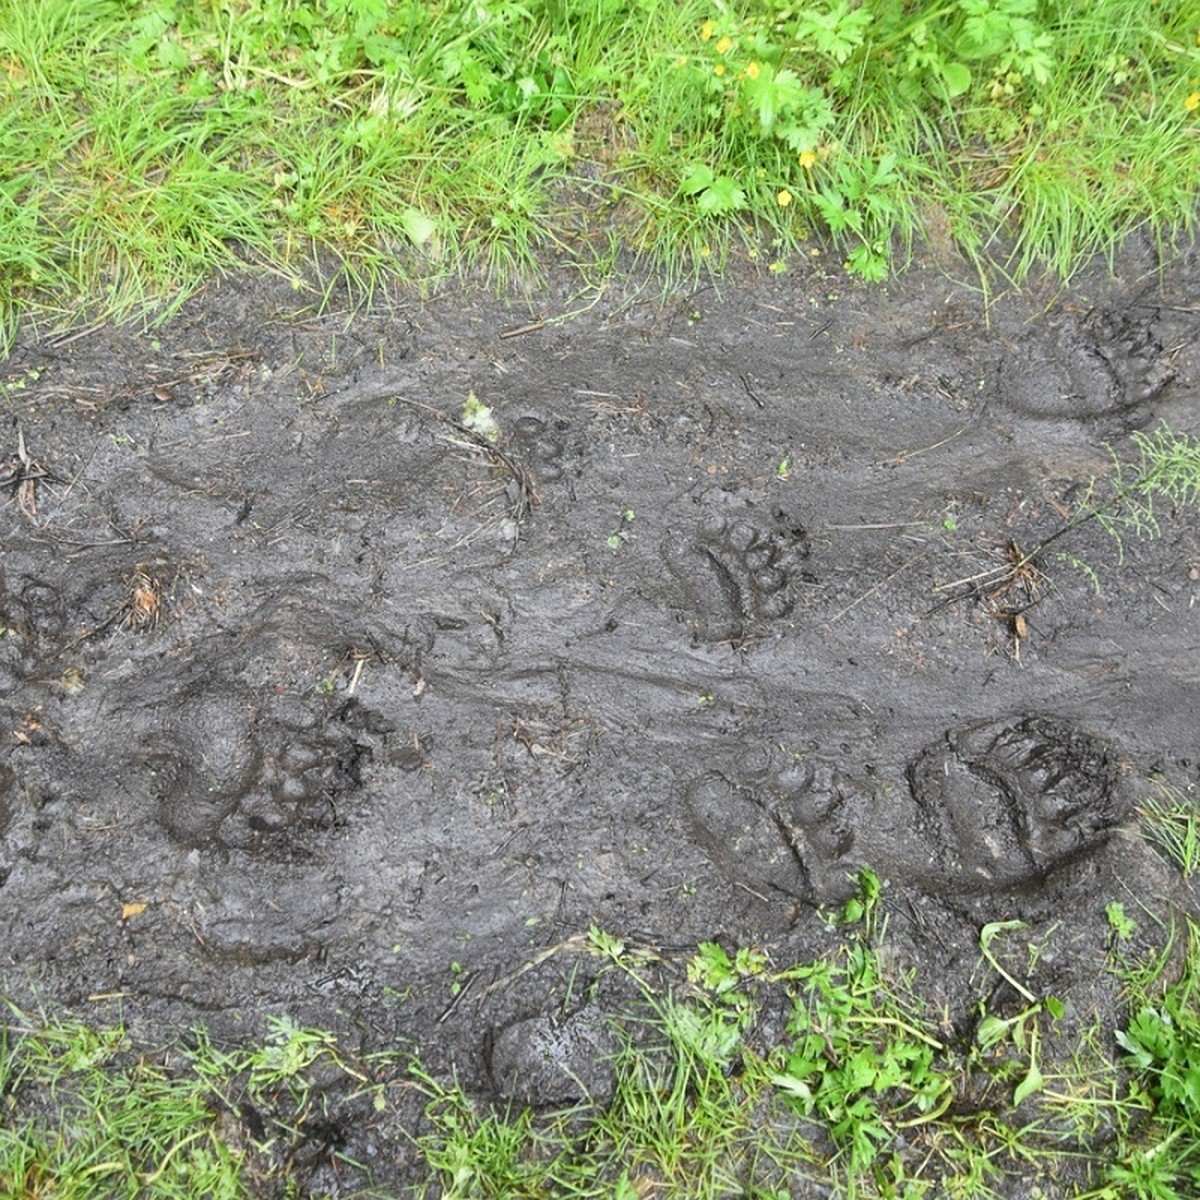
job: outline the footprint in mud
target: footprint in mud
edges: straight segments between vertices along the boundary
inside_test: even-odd
[[[153,800],[156,820],[177,843],[189,848],[221,848],[263,851],[286,857],[307,854],[312,837],[333,828],[339,819],[339,803],[362,786],[364,770],[374,757],[373,736],[365,732],[354,701],[332,714],[304,705],[298,697],[284,697],[260,706],[228,684],[185,699],[175,706],[175,718],[143,757],[143,785]]]
[[[1137,410],[1156,397],[1175,375],[1165,362],[1163,345],[1153,333],[1154,310],[1138,310],[1139,314],[1096,311],[1081,321],[1067,316],[1047,327],[1051,334],[1039,333],[1025,338],[1004,363],[1000,382],[1003,397],[1020,411],[1035,417],[1068,419],[1116,417],[1137,418]]]
[[[761,746],[745,752],[736,766],[737,783],[716,770],[693,782],[685,792],[686,807],[696,839],[725,876],[756,891],[768,890],[814,904],[840,901],[853,893],[859,862],[855,856],[855,819],[868,791],[831,766],[799,761]]]
[[[591,1001],[577,1011],[560,1018],[542,1015],[517,1020],[496,1032],[490,1040],[489,1067],[495,1092],[506,1100],[526,1106],[577,1104],[581,1102],[606,1103],[611,1099],[615,1085],[614,1061],[621,1049],[606,1012]]]
[[[990,723],[952,732],[920,754],[908,768],[909,786],[917,805],[919,829],[931,848],[932,883],[971,892],[1038,883],[1058,868],[1098,848],[1130,811],[1131,799],[1120,788],[1116,758],[1107,746],[1065,721],[1045,716],[1030,716],[1012,724]]]
[[[810,553],[806,530],[781,509],[775,508],[771,525],[764,527],[745,517],[712,512],[705,518],[698,533],[690,539],[669,538],[662,549],[670,571],[683,590],[689,612],[694,614],[697,635],[706,641],[739,641],[753,634],[757,627],[787,616],[795,605],[794,578],[798,564]]]
[[[44,651],[62,646],[71,632],[68,600],[54,581],[26,574],[18,574],[8,579],[0,570],[0,625],[18,634],[23,645],[33,650]]]
[[[513,427],[513,439],[524,463],[538,484],[556,481],[563,476],[565,449],[557,428],[536,415],[528,414],[517,418]],[[558,422],[554,425],[565,427],[565,423]]]

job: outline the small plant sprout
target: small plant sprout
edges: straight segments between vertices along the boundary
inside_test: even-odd
[[[734,989],[745,980],[762,976],[768,967],[767,957],[763,952],[747,947],[738,948],[732,960],[727,952],[718,942],[703,942],[698,947],[698,951],[688,966],[688,979],[717,995],[721,995]]]
[[[600,957],[609,959],[614,963],[620,965],[625,955],[626,947],[624,941],[615,935],[610,934],[593,924],[589,929],[588,940],[592,952]]]
[[[1137,928],[1135,921],[1127,915],[1122,902],[1114,901],[1108,904],[1105,909],[1105,915],[1114,938],[1118,942],[1125,942],[1132,938]]]
[[[328,1055],[336,1059],[337,1039],[329,1032],[299,1027],[285,1017],[271,1017],[268,1022],[270,1032],[266,1042],[249,1060],[251,1086],[261,1088],[293,1079],[323,1056]]]
[[[1061,1000],[1052,996],[1039,998],[1000,963],[992,948],[994,942],[1001,934],[1026,927],[1021,921],[1004,921],[986,924],[980,932],[980,950],[985,960],[1027,1004],[1016,1016],[1002,1018],[988,1012],[984,1003],[980,1002],[980,1018],[975,1035],[978,1046],[985,1051],[1008,1041],[1025,1060],[1025,1070],[1013,1093],[1012,1102],[1015,1107],[1043,1088],[1045,1081],[1039,1065],[1040,1031],[1038,1019],[1043,1013],[1055,1021],[1064,1015],[1065,1007]]]
[[[631,527],[636,518],[636,512],[631,508],[623,508],[620,513],[617,526],[605,540],[606,546],[615,553],[628,541],[634,536]]]
[[[492,409],[481,401],[471,389],[468,394],[462,410],[462,425],[469,430],[493,445],[499,438],[500,428],[493,415]]]

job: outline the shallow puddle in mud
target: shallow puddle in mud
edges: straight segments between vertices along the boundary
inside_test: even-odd
[[[160,1029],[202,1019],[225,1031],[250,1030],[269,1012],[406,1042],[476,1086],[561,1102],[562,1084],[533,1070],[555,1037],[579,1075],[604,1022],[572,1000],[587,960],[543,953],[596,925],[668,956],[713,937],[797,961],[825,944],[818,908],[842,902],[867,864],[885,880],[893,950],[936,1002],[966,1008],[983,923],[1024,919],[1029,943],[1067,925],[1070,948],[1038,967],[1078,1009],[1077,1030],[1119,1002],[1103,981],[1107,902],[1134,894],[1156,914],[1191,898],[1137,832],[1133,807],[1154,777],[1186,790],[1197,780],[1199,532],[1195,513],[1160,511],[1161,537],[1116,544],[1090,521],[1018,573],[1006,570],[1078,512],[1091,477],[1106,479],[1137,428],[1200,434],[1196,255],[1157,268],[1131,248],[1115,280],[1096,273],[1064,291],[998,297],[987,312],[970,288],[921,270],[877,291],[810,274],[727,282],[654,303],[611,290],[574,298],[566,281],[521,302],[463,289],[360,316],[288,317],[283,294],[242,279],[214,288],[164,328],[25,338],[3,367],[14,422],[5,428],[0,695],[6,742],[0,766],[0,967],[6,989]],[[496,438],[464,407],[471,393],[491,411]]]

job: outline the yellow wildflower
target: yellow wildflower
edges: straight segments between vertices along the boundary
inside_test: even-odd
[[[799,155],[799,163],[801,167],[807,170],[811,169],[815,164],[817,160],[817,155],[812,149],[803,151]]]
[[[721,37],[716,44],[716,49],[718,53],[724,55],[732,48],[733,43],[732,38],[727,35]]]
[[[756,79],[760,76],[761,70],[760,65],[755,61],[751,61],[746,68],[746,76],[751,79]]]
[[[711,248],[707,245],[703,245],[700,250],[700,254],[701,258],[706,259],[710,258],[712,253]]]
[[[726,66],[722,63],[718,63],[714,68],[714,74],[719,77],[724,75],[726,71]]]
[[[1200,109],[1200,91],[1194,91],[1187,96],[1184,102],[1185,109],[1189,112],[1195,112]]]
[[[776,199],[779,207],[784,208],[791,204],[793,200],[792,193],[786,189],[781,189],[777,194]]]
[[[708,41],[712,38],[714,31],[714,24],[712,20],[708,19],[701,25],[700,36],[703,41]]]

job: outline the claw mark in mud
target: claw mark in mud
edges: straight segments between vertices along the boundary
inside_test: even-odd
[[[669,568],[686,594],[689,609],[697,615],[697,634],[709,641],[740,640],[753,633],[756,626],[788,616],[795,604],[793,581],[797,563],[807,557],[810,548],[805,530],[781,509],[774,510],[772,526],[763,528],[744,517],[733,518],[714,511],[707,515],[696,538],[680,543],[669,539],[662,548]]]
[[[1035,334],[1023,339],[1002,367],[1001,393],[1017,410],[1036,417],[1069,419],[1123,416],[1136,418],[1136,410],[1156,397],[1174,377],[1174,372],[1164,359],[1164,348],[1151,328],[1157,315],[1153,310],[1140,310],[1146,316],[1095,310],[1084,319],[1062,318],[1050,329],[1050,336]]]
[[[920,828],[932,847],[932,866],[942,881],[968,892],[1040,882],[1054,870],[1097,848],[1130,811],[1131,801],[1121,790],[1115,757],[1109,748],[1064,720],[1033,715],[1013,724],[989,723],[950,733],[921,753],[908,769],[910,788],[918,808]]]
[[[1153,400],[1174,377],[1175,371],[1164,359],[1164,347],[1150,328],[1158,312],[1152,311],[1145,320],[1135,319],[1129,311],[1117,312],[1095,310],[1085,323],[1092,340],[1092,348],[1106,363],[1127,406],[1137,405]]]
[[[812,903],[833,902],[852,894],[859,861],[855,855],[854,823],[868,790],[832,766],[800,761],[763,746],[744,752],[736,767],[737,784],[715,771],[693,782],[686,792],[686,802],[695,835],[716,866],[728,877],[754,890],[767,889]]]

